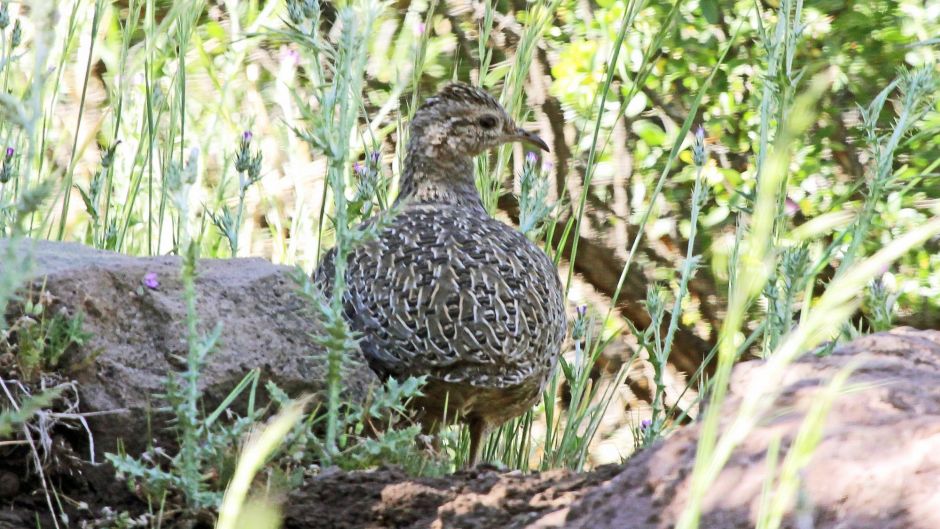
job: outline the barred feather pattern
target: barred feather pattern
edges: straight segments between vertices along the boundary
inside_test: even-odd
[[[404,209],[376,238],[355,248],[349,257],[344,305],[352,328],[362,334],[361,350],[370,367],[382,378],[427,375],[430,382],[424,391],[433,398],[450,391],[449,402],[463,414],[475,413],[493,417],[493,422],[519,415],[534,403],[555,366],[566,327],[561,285],[556,271],[548,256],[517,231],[479,212],[470,212],[446,205],[425,203]],[[487,402],[475,403],[474,395],[479,389],[520,390],[523,398],[509,408],[486,410]],[[321,268],[323,280],[332,276],[325,266]]]

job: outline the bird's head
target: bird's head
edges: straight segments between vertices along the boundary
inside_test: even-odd
[[[411,124],[411,139],[420,143],[412,146],[423,151],[423,155],[433,157],[471,157],[503,144],[513,142],[525,142],[544,150],[550,150],[544,141],[536,135],[520,128],[497,101],[483,89],[457,82],[446,85],[436,96],[428,98],[416,112]]]

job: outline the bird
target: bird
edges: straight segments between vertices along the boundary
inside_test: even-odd
[[[474,157],[508,142],[525,142],[548,152],[545,141],[518,126],[499,102],[484,89],[453,81],[427,100],[413,113],[397,198],[390,209],[391,219],[370,218],[364,224],[375,223],[378,232],[348,251],[343,298],[344,318],[359,336],[359,349],[370,368],[382,379],[426,376],[420,397],[411,401],[426,433],[438,433],[445,417],[465,423],[470,432],[468,467],[478,465],[487,433],[497,426],[526,412],[538,401],[555,368],[567,328],[563,291],[556,267],[546,253],[516,229],[489,216],[475,187]],[[335,268],[335,249],[326,253],[315,273],[315,282],[329,295]]]

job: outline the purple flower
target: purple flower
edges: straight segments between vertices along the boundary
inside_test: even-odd
[[[652,420],[650,419],[645,419],[641,421],[640,429],[644,430],[649,429],[652,425]]]
[[[552,171],[554,166],[552,162],[551,161],[547,161],[543,163],[542,170],[543,172],[548,173]]]
[[[695,133],[695,137],[696,141],[700,144],[704,144],[705,138],[705,132],[703,126],[699,125],[696,130]]]
[[[537,160],[537,156],[533,151],[532,153],[531,151],[527,153],[525,158],[527,163],[531,164],[535,164]]]
[[[300,60],[300,55],[298,51],[293,49],[287,48],[282,48],[279,58],[282,63],[290,66],[295,67],[299,64]]]
[[[362,175],[364,172],[364,168],[363,164],[358,161],[354,163],[353,168],[354,172],[358,175]]]
[[[248,143],[252,140],[253,136],[252,132],[249,130],[247,130],[243,132],[242,137],[242,141],[246,143]]]
[[[426,27],[424,22],[418,22],[415,27],[417,37],[418,36],[423,35],[425,32]]]
[[[373,164],[377,164],[380,160],[381,154],[379,151],[372,151],[369,156],[370,160]]]
[[[581,305],[576,308],[576,311],[579,318],[582,318],[586,316],[587,310],[587,305]]]
[[[13,156],[15,151],[13,147],[8,146],[5,152],[5,156],[7,160],[11,159]]]
[[[145,274],[143,281],[143,285],[152,290],[157,289],[160,285],[156,272],[149,272]]]
[[[784,208],[784,213],[789,217],[793,217],[796,213],[800,211],[800,207],[798,203],[791,198],[787,197],[785,201]]]

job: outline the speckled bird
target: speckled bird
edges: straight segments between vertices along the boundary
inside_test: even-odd
[[[349,254],[343,307],[352,328],[362,334],[360,349],[369,366],[383,379],[427,375],[424,396],[415,402],[426,431],[435,432],[446,415],[466,422],[470,432],[470,464],[477,464],[487,430],[527,411],[537,401],[555,366],[566,331],[563,293],[556,269],[546,254],[517,230],[488,216],[475,185],[473,157],[507,142],[526,142],[548,151],[546,144],[537,136],[518,127],[502,106],[485,90],[453,82],[423,104],[414,115],[393,219],[384,221],[377,237],[355,247]],[[317,283],[327,288],[333,276],[333,252],[328,253],[317,271]]]

